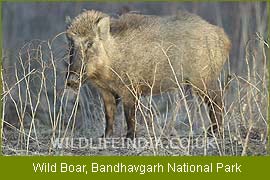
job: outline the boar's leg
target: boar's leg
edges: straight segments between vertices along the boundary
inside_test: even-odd
[[[127,133],[126,138],[134,139],[135,137],[135,121],[134,119],[135,115],[135,111],[133,107],[131,108],[127,107],[129,108],[123,107],[125,108],[124,111],[127,124]]]
[[[205,97],[205,101],[209,108],[209,114],[212,125],[208,130],[208,135],[212,136],[214,132],[215,133],[218,133],[216,134],[221,135],[222,130],[223,116],[223,109],[222,96],[222,92],[223,91],[219,90],[218,82],[214,83],[209,86],[208,87],[207,92],[207,96]]]
[[[101,90],[101,94],[104,102],[105,112],[105,117],[106,121],[105,132],[104,137],[108,137],[112,136],[113,132],[113,127],[114,121],[116,110],[116,105],[115,98],[111,92],[105,90]]]
[[[135,103],[128,102],[128,103],[123,102],[124,108],[124,112],[126,120],[127,126],[127,133],[126,138],[134,139],[135,137],[135,119],[134,121],[135,115]]]

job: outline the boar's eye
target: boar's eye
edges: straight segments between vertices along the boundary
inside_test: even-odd
[[[89,48],[91,48],[93,44],[93,41],[87,41],[86,43],[86,47]]]

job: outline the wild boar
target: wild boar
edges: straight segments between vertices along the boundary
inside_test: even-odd
[[[195,92],[199,95],[203,97],[209,108],[209,115],[213,126],[212,130],[217,131],[222,126],[223,118],[222,113],[223,109],[222,100],[222,93],[218,85],[217,80],[230,51],[231,44],[229,39],[223,29],[210,24],[198,16],[187,12],[180,12],[173,16],[167,16],[161,17],[149,15],[129,14],[124,14],[116,19],[110,18],[107,14],[94,10],[90,10],[82,13],[72,20],[66,31],[70,46],[70,66],[68,74],[68,86],[77,89],[80,83],[90,80],[95,87],[99,90],[104,100],[106,122],[105,137],[112,136],[114,118],[116,110],[116,101],[120,97],[123,103],[125,116],[127,124],[127,138],[135,138],[135,122],[134,118],[135,114],[136,96],[139,95],[159,94],[162,92],[179,89],[181,83],[186,83],[192,86]]]

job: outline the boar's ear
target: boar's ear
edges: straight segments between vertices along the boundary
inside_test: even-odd
[[[100,19],[97,25],[98,29],[98,33],[99,37],[101,40],[105,40],[108,39],[110,31],[110,19],[109,17],[105,17],[101,19]]]

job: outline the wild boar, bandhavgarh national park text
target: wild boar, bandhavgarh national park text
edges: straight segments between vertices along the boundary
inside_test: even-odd
[[[90,10],[82,13],[70,22],[66,32],[70,48],[70,58],[67,85],[75,90],[88,79],[98,89],[102,96],[104,101],[106,122],[105,131],[105,136],[108,137],[112,135],[113,131],[113,126],[116,110],[116,102],[120,96],[123,105],[125,118],[127,123],[127,138],[135,138],[135,108],[138,94],[144,96],[151,94],[155,95],[160,93],[179,89],[181,83],[186,83],[193,87],[193,92],[195,92],[203,98],[209,109],[209,116],[213,125],[208,129],[212,132],[219,132],[220,127],[222,127],[223,117],[222,93],[218,84],[218,77],[229,54],[231,44],[229,39],[222,28],[210,24],[198,16],[187,12],[179,12],[173,16],[166,16],[162,17],[149,15],[144,15],[128,13],[122,15],[117,18],[113,18],[106,14],[95,10]]]

